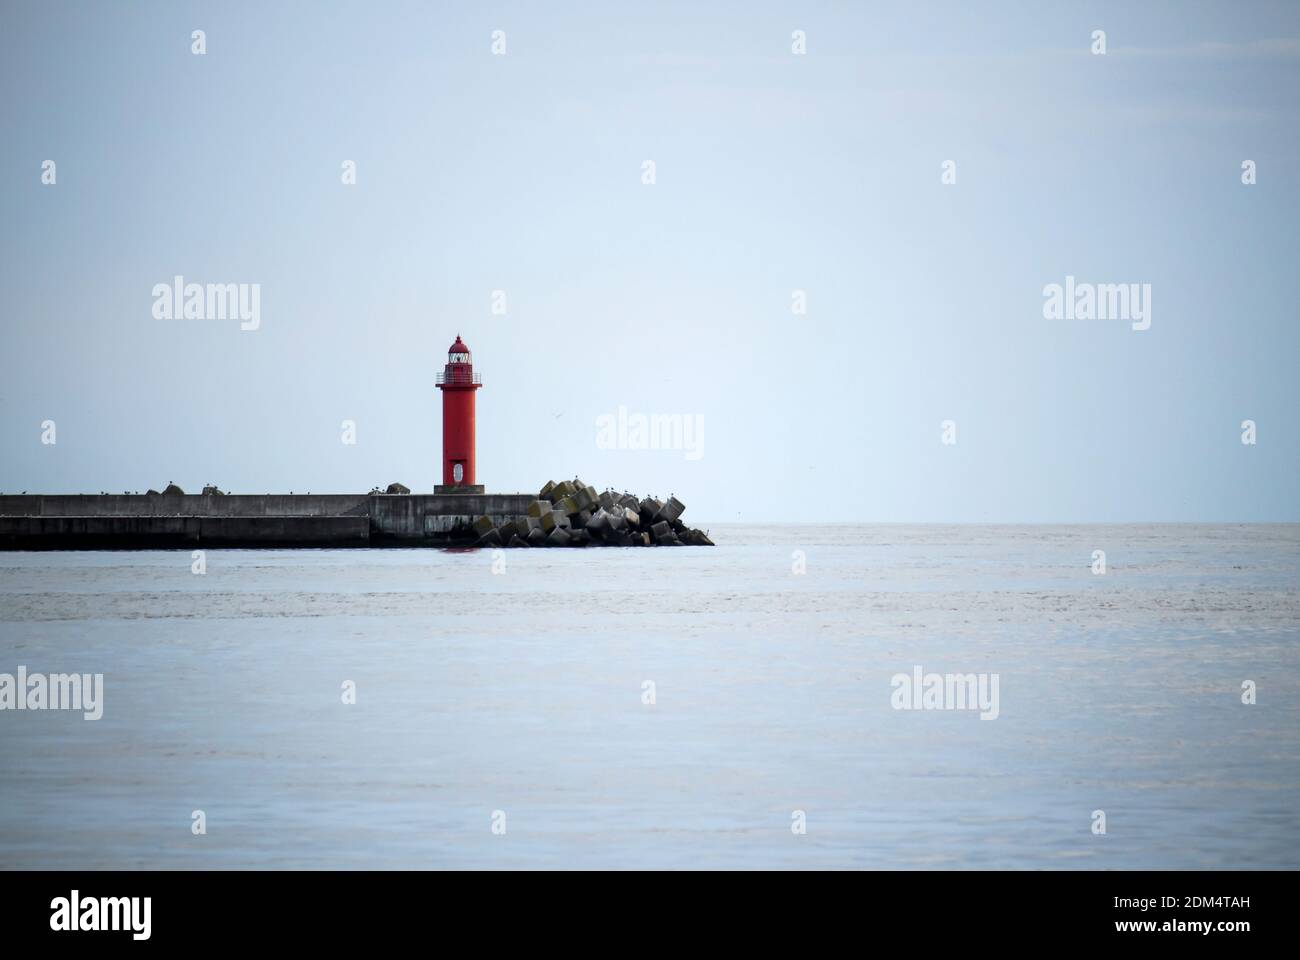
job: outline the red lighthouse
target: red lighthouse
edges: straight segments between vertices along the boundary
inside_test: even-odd
[[[436,493],[456,493],[483,492],[475,483],[475,393],[481,386],[480,376],[473,372],[471,353],[458,334],[448,353],[448,361],[443,372],[438,374],[436,386],[443,392],[443,453],[442,484],[434,488]]]

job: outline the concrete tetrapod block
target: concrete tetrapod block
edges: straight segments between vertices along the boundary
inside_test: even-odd
[[[533,547],[539,547],[545,545],[547,538],[547,534],[539,526],[531,530],[527,538],[528,544]]]
[[[671,522],[677,520],[685,510],[685,505],[675,497],[671,497],[663,505],[658,513],[658,519],[665,520]]]
[[[502,545],[502,541],[499,533],[495,528],[490,530],[487,534],[479,538],[476,545],[480,547],[498,547]]]
[[[513,523],[515,535],[522,539],[526,538],[532,528],[533,518],[525,517],[516,519]]]
[[[603,507],[597,510],[590,518],[585,525],[588,532],[594,535],[599,534],[609,526],[609,516]]]
[[[544,514],[548,513],[553,509],[551,501],[544,499],[540,499],[530,503],[527,509],[527,515],[533,518],[540,519]]]
[[[605,491],[598,494],[598,499],[601,506],[607,511],[612,511],[616,504],[616,500],[614,494],[609,491]]]
[[[538,498],[540,500],[548,500],[553,489],[554,489],[555,485],[553,481],[548,481],[546,483],[539,493]]]
[[[566,515],[571,516],[576,515],[580,509],[577,504],[575,497],[571,496],[566,496],[555,503],[554,509]]]
[[[540,529],[544,532],[548,534],[555,529],[559,524],[559,519],[562,515],[552,511],[546,513],[540,518],[539,523]]]
[[[571,496],[577,491],[571,481],[563,481],[553,487],[547,498],[553,503],[555,503],[567,496]]]
[[[509,548],[526,548],[530,545],[526,541],[516,534],[514,534],[506,545]]]
[[[570,537],[568,531],[563,528],[556,526],[548,535],[546,541],[546,546],[565,546],[569,543]]]
[[[495,524],[489,516],[483,515],[474,520],[472,526],[475,533],[481,537],[487,535],[487,533],[495,529]]]
[[[640,501],[636,496],[629,494],[624,494],[616,499],[619,505],[636,510],[640,509]]]
[[[577,490],[573,498],[579,510],[585,510],[589,511],[598,504],[598,497],[592,488],[588,487],[583,487]]]
[[[653,524],[650,531],[654,538],[656,543],[661,545],[669,543],[675,536],[672,531],[670,525],[665,521],[660,521]]]

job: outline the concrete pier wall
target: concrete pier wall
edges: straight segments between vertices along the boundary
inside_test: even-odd
[[[131,549],[219,547],[366,547],[370,541],[370,525],[367,517],[232,517],[130,516],[22,517],[0,516],[0,549]]]
[[[135,495],[115,494],[95,495],[81,494],[61,495],[0,495],[0,516],[79,516],[83,517],[188,516],[220,517],[287,516],[326,516],[367,515],[371,496],[364,494],[221,495],[217,496],[191,495]]]
[[[377,544],[415,542],[452,536],[459,530],[464,530],[466,539],[477,539],[468,529],[477,516],[488,515],[495,524],[500,524],[524,514],[533,497],[529,495],[486,494],[482,495],[426,495],[376,496],[371,498],[369,509],[372,537]]]
[[[0,495],[0,549],[180,548],[211,547],[340,547],[440,545],[475,540],[469,527],[475,518],[487,514],[497,525],[523,514],[534,497],[530,494],[376,495],[158,495],[41,495]]]

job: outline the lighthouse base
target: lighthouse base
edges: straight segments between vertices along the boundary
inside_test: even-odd
[[[485,494],[485,485],[468,485],[462,484],[444,485],[440,484],[435,486],[434,491],[434,495],[459,495],[464,494],[481,495]]]

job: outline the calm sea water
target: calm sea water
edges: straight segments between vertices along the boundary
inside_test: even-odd
[[[894,868],[1300,868],[1300,526],[737,526],[714,528],[717,549],[508,551],[498,574],[489,551],[209,551],[206,576],[192,575],[189,552],[0,553],[0,671],[99,672],[106,678],[103,720],[56,712],[0,712],[0,866],[10,868],[871,867]],[[920,665],[925,671],[999,674],[999,718],[983,722],[974,712],[892,710],[890,678]],[[205,811],[207,835],[191,834],[192,811]],[[1257,704],[1241,703],[1244,680],[1257,683]],[[1106,550],[1107,573],[1091,573],[1095,549]],[[1106,835],[1093,835],[1094,810],[1106,811]],[[793,811],[804,811],[807,834],[791,832]],[[341,686],[356,683],[356,705],[342,704]],[[505,834],[492,833],[494,811],[504,811]],[[791,570],[802,550],[807,573]]]

